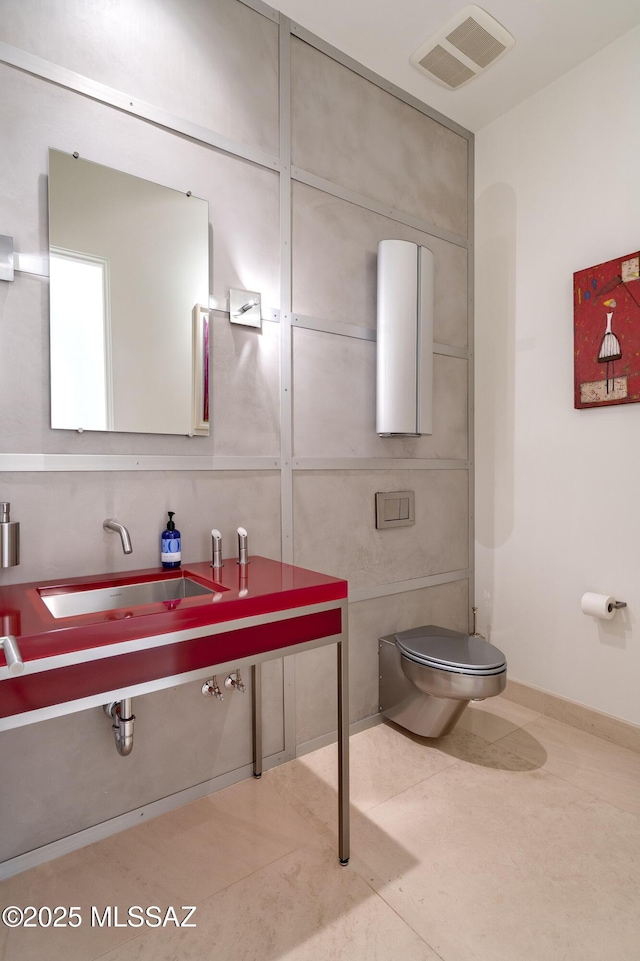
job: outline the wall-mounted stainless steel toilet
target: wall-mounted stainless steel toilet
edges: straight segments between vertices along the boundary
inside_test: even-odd
[[[505,689],[507,664],[504,653],[479,636],[469,635],[432,625],[427,625],[382,637],[379,642],[380,710],[383,715],[411,732],[426,737],[439,737],[451,732],[470,700],[479,700],[500,694]]]

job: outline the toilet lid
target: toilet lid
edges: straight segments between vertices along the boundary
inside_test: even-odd
[[[418,663],[452,672],[479,675],[490,675],[502,673],[506,670],[506,658],[502,652],[482,638],[431,625],[396,633],[395,637],[398,648],[403,655]]]

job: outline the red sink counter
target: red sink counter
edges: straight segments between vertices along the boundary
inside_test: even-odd
[[[254,555],[247,566],[237,565],[235,558],[224,560],[224,568],[215,570],[207,563],[186,564],[175,573],[161,568],[0,587],[0,623],[3,633],[15,635],[26,668],[23,674],[10,677],[2,651],[0,655],[0,730],[98,704],[101,695],[128,691],[136,695],[194,679],[197,673],[234,661],[257,662],[293,649],[316,646],[314,642],[346,633],[347,581]],[[213,594],[54,619],[40,594],[86,590],[185,575],[213,589]]]

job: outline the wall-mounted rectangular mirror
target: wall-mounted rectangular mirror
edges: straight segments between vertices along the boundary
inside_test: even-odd
[[[54,428],[176,434],[209,434],[208,316],[198,305],[209,305],[208,202],[50,148],[49,169],[51,424]]]

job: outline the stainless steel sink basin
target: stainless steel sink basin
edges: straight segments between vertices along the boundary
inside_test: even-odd
[[[60,592],[56,589],[49,594],[47,588],[42,588],[38,591],[42,600],[55,619],[114,610],[162,602],[169,602],[187,598],[216,593],[215,587],[209,588],[186,576],[165,578],[144,582],[118,584],[96,589],[71,589],[66,592]]]

